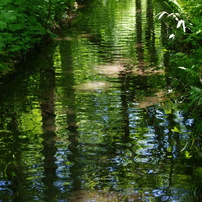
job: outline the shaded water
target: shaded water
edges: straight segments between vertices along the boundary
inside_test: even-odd
[[[51,45],[41,49],[35,54],[30,56],[18,66],[18,71],[2,79],[0,87],[1,92],[0,99],[1,124],[0,133],[0,201],[7,201],[171,201],[180,201],[196,200],[196,191],[201,165],[185,148],[192,130],[193,119],[187,116],[170,101],[166,98],[169,93],[169,81],[165,74],[166,60],[163,50],[162,24],[155,19],[155,15],[161,11],[160,4],[147,0],[125,0],[120,2],[114,1],[94,1],[80,10],[76,11],[78,15],[68,27],[66,32]]]

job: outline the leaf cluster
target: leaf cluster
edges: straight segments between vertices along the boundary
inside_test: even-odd
[[[190,98],[192,101],[191,100],[190,105],[194,105],[198,106],[202,105],[202,89],[194,86],[192,86],[191,89],[191,93]]]
[[[170,69],[170,74],[174,81],[179,81],[175,82],[175,86],[182,86],[183,82],[183,91],[189,99],[190,104],[188,105],[191,107],[196,107],[198,111],[201,111],[201,104],[202,96],[201,92],[202,74],[202,57],[201,59],[202,51],[201,45],[202,43],[202,5],[200,0],[191,0],[187,1],[183,0],[168,0],[166,1],[169,6],[169,12],[165,11],[158,14],[158,19],[162,20],[165,25],[167,29],[166,36],[169,40],[164,44],[166,48],[170,50],[170,66],[173,66]]]
[[[0,1],[0,62],[0,71],[4,71],[8,69],[12,64],[14,59],[19,57],[25,53],[31,48],[39,42],[43,37],[50,35],[49,29],[55,20],[55,16],[62,15],[61,13],[64,13],[69,1],[71,0],[18,0],[14,1],[10,0]]]

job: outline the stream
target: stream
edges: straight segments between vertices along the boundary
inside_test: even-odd
[[[167,74],[168,56],[165,52],[163,44],[165,36],[161,33],[165,33],[163,24],[156,16],[163,9],[158,1],[142,0],[95,0],[82,5],[72,13],[72,17],[59,37],[55,38],[53,43],[44,45],[31,53],[17,66],[16,71],[1,78],[0,89],[0,201],[14,201],[27,202],[37,201],[82,202],[129,201],[138,201],[153,202],[200,201],[198,191],[200,187],[202,166],[201,161],[196,158],[187,149],[194,122],[193,118],[186,115],[178,106],[172,98],[171,82]]]

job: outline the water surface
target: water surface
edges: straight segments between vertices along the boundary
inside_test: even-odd
[[[186,148],[192,131],[193,119],[189,117],[170,100],[169,80],[166,75],[166,60],[163,48],[162,24],[154,16],[162,10],[158,3],[147,0],[113,1],[94,1],[80,9],[76,11],[77,16],[59,38],[55,39],[54,43],[46,46],[28,56],[26,60],[19,64],[17,71],[3,78],[0,87],[0,110],[1,114],[0,143],[0,200],[5,201],[94,201],[130,201],[180,201],[187,197],[194,198],[201,169],[201,164]]]

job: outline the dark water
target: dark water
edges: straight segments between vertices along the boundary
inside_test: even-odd
[[[163,25],[154,17],[158,12],[162,11],[159,3],[148,0],[129,0],[113,1],[93,1],[87,6],[75,11],[78,15],[67,28],[61,38],[57,38],[53,44],[43,47],[20,64],[16,72],[3,78],[0,85],[0,158],[0,201],[126,201],[199,201],[197,191],[200,184],[202,166],[200,161],[187,149],[191,134],[194,121],[191,117],[187,117],[171,100],[166,98],[170,96],[169,81],[165,72],[167,61],[163,46]]]

